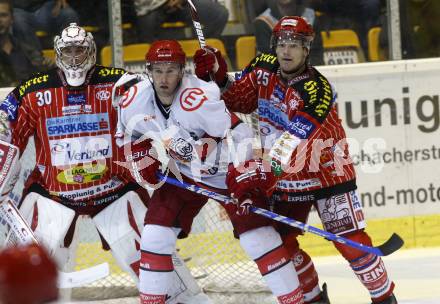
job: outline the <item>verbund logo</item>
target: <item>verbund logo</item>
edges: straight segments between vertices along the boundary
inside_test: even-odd
[[[70,148],[70,143],[66,142],[58,142],[60,143],[55,143],[51,149],[51,153],[55,153],[55,154],[59,153],[63,153]]]
[[[112,157],[111,137],[108,133],[104,135],[87,137],[70,138],[59,140],[49,140],[52,166],[61,166],[85,163],[93,161],[106,159]]]

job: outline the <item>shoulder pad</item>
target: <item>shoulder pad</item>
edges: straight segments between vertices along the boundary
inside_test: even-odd
[[[181,91],[184,92],[192,92],[191,95],[194,94],[194,96],[200,94],[197,92],[202,92],[210,100],[221,100],[220,94],[220,90],[218,86],[215,82],[207,82],[198,78],[193,75],[186,75],[184,79],[187,79],[183,84]],[[180,93],[181,96],[184,93]]]
[[[116,98],[116,101],[121,109],[127,109],[127,108],[136,110],[139,104],[145,104],[150,102],[154,100],[154,91],[150,82],[146,80],[135,83],[127,89],[126,93],[121,96],[120,98]]]
[[[125,69],[110,67],[105,67],[100,65],[96,65],[95,70],[90,81],[91,84],[103,82],[116,82],[122,75],[126,73]]]
[[[311,115],[317,119],[318,121],[322,121],[326,117],[335,101],[335,98],[332,86],[326,77],[319,73],[316,69],[312,69],[309,78],[304,79],[299,82],[294,86],[301,92],[301,96],[306,104],[306,111]]]
[[[55,87],[62,86],[62,84],[56,72],[56,68],[44,73],[38,73],[33,75],[28,79],[22,82],[13,90],[13,94],[19,99],[20,99],[27,94],[31,92],[47,88],[51,88]]]
[[[244,70],[247,73],[251,72],[253,69],[258,68],[264,69],[270,71],[276,72],[279,66],[276,55],[275,54],[267,53],[262,53],[253,59],[251,62]]]

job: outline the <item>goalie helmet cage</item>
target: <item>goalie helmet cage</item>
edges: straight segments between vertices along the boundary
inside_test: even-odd
[[[249,259],[240,246],[238,240],[234,239],[231,224],[226,213],[219,203],[210,200],[195,219],[190,236],[186,239],[178,241],[177,247],[181,256],[185,261],[201,287],[217,303],[275,303],[275,299],[265,285],[255,263]],[[62,269],[66,271],[81,270],[105,262],[110,264],[110,276],[85,286],[72,289],[69,297],[74,300],[100,300],[127,297],[137,297],[138,293],[136,286],[130,276],[119,268],[110,252],[102,250],[98,234],[89,218],[80,218],[77,226],[76,233],[79,243],[77,248],[74,269]],[[19,179],[12,194],[13,201],[18,201],[26,178],[35,166],[35,148],[31,139],[21,159],[22,167]],[[5,245],[14,243],[14,235],[6,241],[9,230],[2,220],[0,227],[1,244]],[[240,118],[252,126],[254,130],[258,135],[258,118],[254,115],[240,115]],[[255,140],[256,145],[259,140]]]

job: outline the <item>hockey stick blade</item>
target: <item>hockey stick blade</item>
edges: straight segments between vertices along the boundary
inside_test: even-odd
[[[108,263],[103,263],[98,265],[78,271],[65,273],[65,272],[59,271],[58,284],[58,288],[73,288],[83,286],[90,283],[94,282],[97,280],[104,278],[109,275],[110,272]]]
[[[384,243],[383,244],[376,247],[377,248],[382,252],[383,256],[387,256],[401,248],[404,244],[404,240],[397,234],[393,233],[391,237]]]
[[[368,252],[380,256],[385,256],[390,254],[402,247],[404,241],[397,234],[393,233],[393,234],[388,241],[381,245],[376,247],[368,246],[334,234],[307,224],[303,223],[287,217],[277,214],[263,208],[251,207],[251,211],[255,213],[271,219],[288,225],[302,230],[308,232],[318,235],[330,241],[338,242],[365,252]]]
[[[338,242],[365,252],[371,253],[380,256],[385,256],[390,254],[402,247],[403,241],[395,232],[390,238],[390,239],[383,244],[377,247],[368,246],[334,234],[284,216],[262,208],[251,206],[250,211],[278,222],[280,222],[299,229],[303,231],[312,233],[322,237],[330,241]],[[227,204],[235,202],[232,198],[228,197],[198,186],[189,184],[183,181],[180,181],[171,177],[167,177],[159,173],[157,176],[166,182],[175,186],[206,196],[223,203]]]

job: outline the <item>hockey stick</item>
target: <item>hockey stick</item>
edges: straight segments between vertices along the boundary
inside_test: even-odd
[[[9,226],[10,230],[8,237],[10,243],[17,244],[33,242],[38,243],[38,242],[30,228],[19,212],[14,203],[7,199],[0,203],[0,218],[3,222],[1,224]],[[103,278],[109,275],[109,267],[108,263],[103,263],[89,268],[74,272],[67,272],[58,271],[58,288],[72,288],[82,286]]]
[[[344,244],[362,251],[374,254],[378,256],[387,256],[394,252],[403,246],[404,242],[399,235],[395,233],[384,243],[382,245],[375,247],[367,246],[340,236],[331,233],[281,215],[277,214],[265,209],[251,206],[250,211],[257,214],[302,230],[303,231],[312,233],[320,236],[330,241],[338,242]],[[166,182],[170,184],[211,198],[225,204],[234,203],[234,199],[194,185],[169,177],[165,176],[159,172],[158,177]]]
[[[104,278],[108,276],[110,272],[108,263],[103,263],[84,269],[78,271],[70,272],[65,272],[59,271],[58,282],[58,288],[71,288],[83,286],[87,284],[92,283],[100,279]]]
[[[188,3],[190,8],[191,16],[193,24],[194,30],[196,34],[201,49],[204,49],[206,45],[206,41],[204,35],[201,24],[199,20],[198,13],[196,8],[192,0],[187,0]],[[215,82],[215,78],[212,72],[212,70],[209,74],[210,79]],[[210,52],[209,50],[205,49],[205,52]]]
[[[196,8],[192,0],[187,0],[188,4],[189,4],[190,8],[191,15],[194,28],[196,34],[199,42],[200,48],[204,48],[206,45],[206,43],[201,24],[199,20],[198,13]]]

